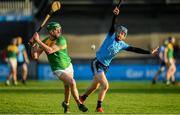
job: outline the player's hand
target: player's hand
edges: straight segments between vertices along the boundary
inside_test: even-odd
[[[33,47],[35,43],[33,36],[29,41],[28,44]]]
[[[115,8],[113,11],[113,12],[115,15],[119,15],[120,10],[116,7]]]
[[[174,57],[173,62],[176,63],[176,59]]]
[[[38,42],[39,41],[40,41],[39,35],[36,31],[33,36],[34,41]]]
[[[159,46],[151,50],[151,54],[154,56],[157,56],[158,54]]]
[[[26,61],[26,64],[29,64],[30,63],[29,59],[24,60]]]
[[[168,65],[168,61],[166,57],[164,60],[164,61],[166,65]]]

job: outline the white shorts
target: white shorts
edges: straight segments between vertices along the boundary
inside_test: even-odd
[[[14,69],[18,68],[17,67],[17,59],[15,58],[8,58],[8,64]]]
[[[168,67],[175,66],[175,64],[173,58],[172,58],[168,60]]]
[[[61,69],[53,71],[54,75],[59,78],[63,73],[71,74],[73,77],[74,72],[72,64],[70,64],[66,69],[62,70]]]

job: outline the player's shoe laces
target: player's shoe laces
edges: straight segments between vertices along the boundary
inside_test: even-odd
[[[83,112],[87,112],[88,110],[88,109],[85,105],[81,104],[79,106],[79,110]]]
[[[62,102],[62,106],[64,109],[64,113],[70,113],[70,110],[69,105],[68,105],[64,102]]]
[[[100,108],[96,108],[96,112],[98,112],[103,113],[104,111],[102,107],[98,107]]]
[[[82,104],[83,104],[85,100],[84,101],[83,96],[79,96],[79,99]]]

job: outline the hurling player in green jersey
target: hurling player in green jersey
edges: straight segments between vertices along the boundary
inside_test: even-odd
[[[8,44],[7,51],[8,64],[10,67],[10,72],[8,76],[6,81],[6,85],[10,85],[10,80],[12,76],[13,80],[13,84],[15,85],[18,85],[17,78],[17,61],[16,57],[18,54],[18,49],[16,45],[17,45],[17,39],[14,38],[14,40],[13,38],[11,42],[9,46]]]
[[[71,60],[68,54],[67,48],[67,44],[66,40],[64,36],[62,36],[62,29],[59,23],[55,22],[51,22],[47,25],[47,29],[49,33],[49,37],[47,37],[42,41],[41,41],[39,36],[38,33],[35,33],[32,38],[31,40],[36,42],[37,43],[32,46],[32,55],[34,58],[38,58],[40,54],[44,51],[47,55],[51,68],[55,76],[56,75],[64,84],[65,94],[65,98],[63,102],[62,101],[62,105],[64,109],[64,113],[70,112],[69,111],[69,105],[71,92],[78,106],[80,111],[86,112],[89,109],[84,105],[83,105],[79,99],[79,96],[75,81],[73,77],[73,68],[71,62]],[[38,46],[39,44],[39,48]]]
[[[166,58],[165,62],[168,68],[166,76],[167,81],[166,82],[167,85],[171,84],[170,83],[170,79],[174,85],[175,83],[175,76],[174,75],[176,71],[176,68],[174,56],[174,48],[175,38],[173,37],[169,37],[168,40],[169,42],[166,48],[165,47],[166,56],[167,60]]]

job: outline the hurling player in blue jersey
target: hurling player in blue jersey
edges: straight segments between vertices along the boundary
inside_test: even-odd
[[[158,70],[153,78],[152,83],[152,84],[156,84],[156,83],[158,79],[158,78],[163,71],[165,71],[166,66],[167,68],[166,61],[167,63],[167,58],[165,50],[168,44],[168,40],[165,40],[163,45],[159,48],[159,54],[158,52],[159,56],[160,61],[161,61],[159,70]]]
[[[112,60],[117,54],[123,50],[139,53],[144,54],[155,54],[157,51],[157,49],[152,51],[153,52],[145,50],[139,48],[133,47],[129,45],[123,41],[127,37],[128,29],[123,26],[119,25],[115,25],[116,18],[119,13],[119,9],[116,7],[113,12],[114,14],[111,27],[103,43],[100,48],[96,53],[96,58],[92,61],[91,66],[91,67],[94,77],[91,85],[81,97],[80,95],[80,97],[81,102],[84,102],[88,96],[92,93],[100,86],[101,88],[99,92],[97,103],[96,112],[104,112],[104,111],[102,107],[102,103],[105,97],[105,95],[109,87],[108,81],[106,77],[106,73],[110,64]]]

